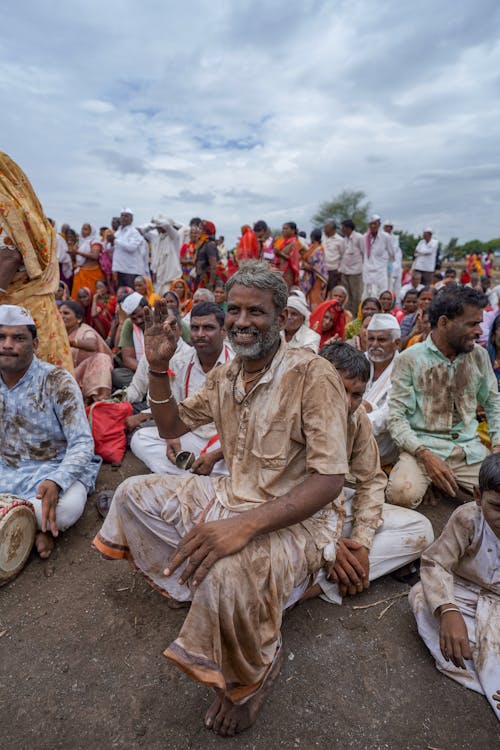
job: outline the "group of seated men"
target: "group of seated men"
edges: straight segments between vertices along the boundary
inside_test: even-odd
[[[316,594],[333,603],[367,588],[369,581],[419,557],[434,539],[429,521],[415,510],[430,486],[460,500],[476,488],[489,534],[477,514],[466,518],[470,528],[476,529],[474,557],[484,556],[484,543],[498,554],[500,470],[498,460],[486,475],[481,466],[488,452],[477,436],[476,408],[480,404],[486,412],[493,455],[500,451],[500,407],[496,381],[486,352],[475,345],[485,300],[474,290],[452,290],[437,297],[430,310],[431,337],[394,358],[383,320],[373,329],[370,358],[341,341],[324,347],[320,356],[306,349],[288,347],[280,334],[289,292],[281,276],[261,263],[249,263],[228,280],[225,336],[220,308],[204,302],[191,310],[192,351],[179,346],[179,320],[161,300],[152,311],[145,307],[144,357],[126,394],[133,403],[147,399],[155,427],[141,427],[149,413],[138,412],[131,447],[155,473],[128,479],[119,486],[94,546],[109,559],[128,558],[163,595],[191,604],[179,636],[165,651],[167,658],[195,679],[215,689],[216,697],[205,718],[205,725],[224,735],[237,733],[253,723],[279,673],[283,655],[280,630],[283,609]],[[2,473],[0,490],[35,499],[40,529],[36,547],[45,558],[58,531],[75,522],[84,507],[74,504],[70,522],[64,514],[67,495],[81,482],[84,495],[93,485],[99,464],[92,462],[92,440],[78,390],[71,376],[36,359],[36,331],[26,313],[14,306],[0,306],[0,410],[10,418],[0,454]],[[386,429],[398,453],[387,484],[368,412],[377,412],[377,396],[368,396],[386,368],[376,366],[390,360],[392,368]],[[448,584],[444,601],[426,595],[448,640],[441,654],[459,670],[471,655],[453,622],[461,612],[461,602]],[[486,623],[498,615],[500,581],[489,563],[474,568],[475,602],[483,607],[483,589],[489,593]],[[498,659],[498,636],[483,653],[474,688],[485,693],[494,707],[499,698],[489,694],[492,659]],[[438,571],[439,539],[427,550],[429,574],[452,576],[454,560],[450,553]],[[180,451],[198,456],[189,472],[175,465]]]

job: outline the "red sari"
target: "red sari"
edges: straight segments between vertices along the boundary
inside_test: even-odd
[[[238,243],[236,253],[238,264],[245,260],[254,259],[259,259],[259,245],[255,233],[248,224],[242,227],[242,235]]]
[[[343,340],[345,328],[345,314],[342,306],[338,300],[331,299],[322,303],[311,313],[310,320],[310,328],[321,336],[319,347],[321,349],[327,341],[337,334]],[[324,316],[328,310],[333,314],[334,320],[332,328],[325,332],[322,329]]]
[[[300,260],[300,244],[296,237],[292,237],[287,239],[280,237],[275,241],[274,249],[277,261],[276,267],[282,274],[289,288],[292,286],[297,286],[299,282]]]

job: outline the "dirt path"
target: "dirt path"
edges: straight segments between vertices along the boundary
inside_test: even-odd
[[[222,740],[203,728],[202,718],[211,698],[210,692],[176,671],[161,655],[178,631],[185,613],[169,609],[163,599],[123,562],[104,562],[89,546],[101,523],[91,498],[81,521],[62,538],[52,559],[46,564],[33,557],[19,578],[0,590],[0,750],[96,750],[146,748],[150,750],[233,747],[245,749],[292,748],[323,748],[327,750],[429,750],[492,749],[499,729],[485,698],[462,688],[438,673],[419,638],[405,597],[399,597],[379,620],[385,605],[359,610],[357,606],[406,592],[408,587],[388,577],[373,584],[369,591],[337,608],[315,599],[285,615],[283,634],[287,654],[283,673],[256,726],[238,738]],[[97,487],[115,487],[121,479],[144,471],[142,464],[128,454],[119,472],[103,467]],[[432,520],[440,527],[451,507],[433,510]]]

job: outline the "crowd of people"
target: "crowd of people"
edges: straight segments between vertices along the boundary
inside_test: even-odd
[[[84,406],[106,401],[131,403],[125,423],[131,449],[152,473],[128,479],[98,507],[106,518],[93,544],[108,559],[127,558],[173,606],[191,605],[178,638],[164,651],[167,658],[191,677],[216,690],[216,698],[205,717],[205,726],[228,736],[251,726],[278,676],[283,656],[281,621],[284,610],[316,595],[334,604],[367,588],[370,581],[392,571],[415,578],[421,557],[421,581],[411,589],[410,601],[420,633],[442,672],[485,696],[500,717],[500,393],[500,313],[495,288],[478,258],[459,280],[454,268],[436,272],[438,244],[426,227],[410,268],[404,267],[393,223],[372,215],[366,234],[358,233],[351,218],[313,230],[308,243],[291,220],[275,238],[264,220],[243,227],[236,249],[228,252],[212,221],[194,218],[187,227],[161,215],[138,227],[129,208],[98,232],[87,222],[78,234],[65,224],[58,234],[46,217],[26,176],[5,154],[0,154],[0,407],[3,435],[0,451],[0,491],[32,502],[38,522],[36,548],[43,559],[50,557],[56,537],[80,518],[101,466]],[[443,495],[461,504],[437,539],[420,505],[439,502]]]

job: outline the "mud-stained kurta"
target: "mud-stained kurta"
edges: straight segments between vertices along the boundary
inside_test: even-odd
[[[242,387],[239,357],[209,373],[204,387],[179,405],[180,417],[191,431],[206,423],[215,422],[231,476],[213,478],[195,475],[178,478],[151,475],[129,479],[118,488],[103,527],[93,542],[97,549],[111,558],[127,557],[164,595],[193,602],[178,637],[164,654],[193,678],[218,689],[236,702],[244,700],[259,688],[279,649],[282,611],[293,589],[311,579],[325,558],[333,559],[341,528],[338,510],[341,500],[335,499],[312,517],[290,527],[256,537],[238,553],[218,560],[198,588],[179,584],[179,570],[167,578],[163,572],[178,542],[197,524],[232,517],[289,492],[313,473],[328,475],[348,473],[346,446],[347,405],[342,381],[330,363],[305,350],[291,349],[282,342],[269,370],[247,395]]]

